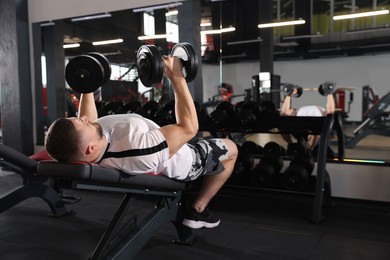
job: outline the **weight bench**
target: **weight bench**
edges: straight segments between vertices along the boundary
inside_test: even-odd
[[[44,184],[48,178],[44,176],[37,176],[37,161],[3,144],[0,144],[0,167],[6,170],[9,170],[18,174],[22,177],[23,184],[3,194],[0,194],[0,213],[1,213],[16,205],[24,200],[34,197],[41,197],[50,207],[52,216],[61,217],[68,213],[64,205],[65,203],[61,194],[56,190],[54,188]]]
[[[112,220],[89,259],[91,260],[100,259],[130,259],[138,253],[163,224],[170,222],[174,223],[178,236],[177,244],[192,244],[194,237],[191,229],[181,224],[181,222],[184,217],[184,210],[181,204],[182,197],[185,187],[185,183],[162,176],[155,176],[146,174],[140,175],[129,175],[115,169],[109,168],[105,168],[95,164],[83,163],[60,163],[52,161],[39,161],[37,168],[37,175],[51,178],[55,182],[69,181],[71,188],[90,190],[98,190],[124,193],[124,196]],[[126,233],[124,237],[119,239],[115,237],[119,232],[121,221],[125,214],[131,198],[138,194],[141,194],[154,196],[158,198],[155,208],[141,221],[138,224],[136,218],[132,219],[131,228]]]

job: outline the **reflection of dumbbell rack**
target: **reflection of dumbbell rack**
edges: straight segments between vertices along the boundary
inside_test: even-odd
[[[311,218],[312,222],[317,223],[321,222],[323,219],[322,211],[325,204],[330,204],[331,196],[332,198],[331,191],[330,180],[326,181],[328,177],[326,170],[326,155],[330,134],[333,128],[336,127],[337,134],[338,138],[342,138],[339,141],[339,149],[338,158],[342,159],[344,155],[343,134],[340,126],[334,115],[328,115],[325,117],[275,117],[267,120],[267,118],[263,118],[249,130],[247,129],[242,129],[237,122],[231,122],[229,126],[222,129],[210,129],[210,126],[199,126],[204,131],[221,131],[234,132],[257,133],[291,134],[302,135],[312,134],[321,136],[319,143],[319,146],[317,158],[316,179],[314,194],[314,201],[313,210]]]

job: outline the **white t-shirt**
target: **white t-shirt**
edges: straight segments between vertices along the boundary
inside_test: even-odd
[[[173,157],[169,158],[169,152],[167,143],[157,124],[152,121],[137,114],[120,114],[102,117],[96,121],[102,126],[103,132],[107,139],[107,144],[102,153],[95,163],[105,167],[112,167],[133,175],[144,174],[150,174],[154,175],[161,174],[174,179],[182,180],[186,178],[192,166],[193,157],[190,149],[187,145],[183,145]]]
[[[326,116],[326,110],[322,107],[314,105],[310,105],[306,106],[303,106],[298,109],[296,116],[307,117],[321,117]]]

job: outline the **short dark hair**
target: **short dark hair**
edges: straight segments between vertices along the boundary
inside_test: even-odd
[[[78,133],[73,123],[69,119],[61,118],[54,121],[48,130],[48,132],[45,141],[46,150],[52,158],[60,162],[68,162],[80,160],[79,157],[79,146],[78,146],[80,138]]]

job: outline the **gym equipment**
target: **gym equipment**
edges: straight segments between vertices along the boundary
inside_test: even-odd
[[[310,180],[310,176],[314,169],[314,160],[310,150],[308,149],[304,149],[306,150],[297,152],[291,161],[289,165],[285,170],[282,175],[282,179],[284,188],[295,191],[303,191],[307,186]]]
[[[250,175],[251,182],[256,186],[265,188],[269,188],[273,186],[273,185],[277,180],[278,175],[283,167],[284,162],[282,156],[273,153],[269,153],[271,154],[266,154],[261,158],[259,163],[251,170]]]
[[[122,114],[123,112],[123,103],[120,101],[108,101],[100,111],[105,115]]]
[[[248,130],[254,127],[259,120],[261,116],[261,111],[259,106],[256,102],[252,101],[247,101],[239,105],[239,109],[237,105],[236,106],[236,119],[240,127],[245,130]]]
[[[69,86],[75,91],[81,93],[88,93],[96,91],[100,87],[106,83],[110,79],[111,73],[111,69],[110,64],[107,58],[103,55],[95,52],[91,52],[84,55],[77,56],[71,59],[66,66],[65,71],[65,78]]]
[[[390,105],[390,91],[381,98],[365,113],[364,117],[366,118],[364,122],[356,128],[353,132],[354,136],[350,138],[347,141],[345,146],[348,148],[352,148],[365,137],[371,134],[386,136],[390,136],[390,129],[387,122],[390,114],[387,109]]]
[[[188,245],[192,244],[194,240],[194,236],[191,229],[182,225],[181,223],[184,217],[184,211],[182,201],[182,195],[185,188],[185,183],[162,176],[156,176],[147,174],[135,175],[129,175],[115,169],[102,167],[95,164],[81,163],[60,163],[52,161],[39,161],[37,169],[37,175],[56,181],[63,179],[67,180],[68,186],[63,188],[72,188],[96,191],[102,190],[107,191],[124,193],[123,198],[116,212],[107,228],[89,259],[93,260],[98,259],[132,259],[163,225],[169,222],[173,223],[179,238],[175,243]],[[156,198],[156,203],[154,209],[142,220],[138,221],[137,215],[131,218],[129,223],[121,223],[132,198],[136,198],[141,195]],[[126,235],[120,240],[116,239],[119,232]]]
[[[336,156],[335,152],[332,150],[330,146],[327,146],[326,154],[326,158],[331,160],[335,158]],[[319,145],[317,145],[313,148],[312,153],[313,157],[316,159],[318,156]]]
[[[57,191],[56,189],[45,184],[48,178],[44,176],[37,175],[37,167],[38,163],[33,156],[31,158],[5,145],[0,144],[0,166],[5,169],[14,172],[22,177],[23,184],[5,193],[0,195],[0,213],[5,211],[23,201],[30,198],[38,197],[44,200],[48,205],[51,211],[51,215],[57,217],[63,216],[69,213],[65,208],[65,204],[75,202],[79,199],[65,196]]]
[[[161,108],[157,101],[152,100],[147,102],[143,105],[142,109],[138,110],[137,113],[153,121],[155,120],[155,118],[157,111]]]
[[[137,54],[137,58],[138,74],[141,81],[144,86],[149,87],[153,87],[157,83],[161,82],[164,72],[164,65],[161,53],[157,47],[153,45],[144,45],[139,48]],[[170,56],[178,57],[182,65],[182,71],[185,78],[188,83],[194,80],[196,76],[198,68],[198,59],[194,47],[190,44],[185,42],[183,43],[177,43],[172,49]]]
[[[289,96],[296,98],[300,97],[303,93],[305,91],[318,91],[320,95],[325,96],[332,94],[336,91],[336,85],[334,82],[330,81],[326,81],[321,84],[318,88],[302,88],[301,86],[290,84],[292,83],[282,83],[281,85],[281,89],[279,90],[272,90],[270,91],[277,92],[282,92],[284,95]],[[338,90],[354,90],[357,88],[353,87],[341,87],[343,88],[338,88]],[[298,92],[293,95],[292,94],[295,88]]]
[[[123,106],[123,112],[128,114],[131,113],[135,113],[140,109],[142,108],[141,103],[138,101],[130,101],[126,103]]]
[[[269,141],[271,142],[266,143],[263,148],[263,154],[272,154],[276,156],[282,156],[286,155],[286,151],[284,147],[273,141]]]
[[[171,101],[167,103],[164,106],[155,113],[154,120],[159,126],[163,126],[176,123],[175,108],[175,101]]]
[[[222,102],[219,102],[215,109],[215,110],[210,113],[210,117],[213,125],[217,128],[222,128],[228,126],[230,122],[234,119],[234,109],[233,105],[229,102],[225,101],[220,101]]]
[[[298,154],[303,154],[305,153],[307,148],[306,149],[305,144],[297,142],[298,143],[289,143],[287,147],[287,155],[292,158]],[[317,149],[318,149],[318,145],[317,144]],[[318,154],[318,150],[317,151]]]
[[[271,101],[267,100],[265,100],[260,103],[261,116],[264,118],[272,118],[277,117],[280,115],[275,104]]]
[[[258,156],[262,154],[263,150],[263,148],[259,145],[252,141],[245,141],[241,146],[237,145],[238,149],[238,157],[236,161],[233,173],[233,176],[236,177],[240,178],[241,180],[245,178],[250,172],[254,165],[254,156]]]

